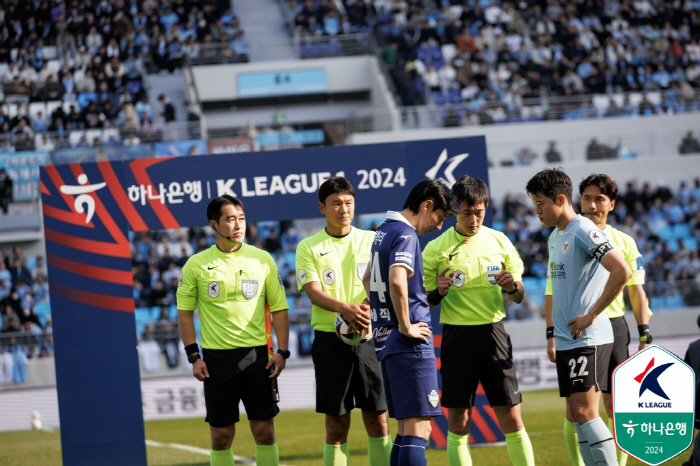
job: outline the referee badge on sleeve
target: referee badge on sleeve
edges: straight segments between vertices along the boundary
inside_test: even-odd
[[[248,301],[257,295],[259,283],[258,280],[242,280],[242,289],[243,295]]]

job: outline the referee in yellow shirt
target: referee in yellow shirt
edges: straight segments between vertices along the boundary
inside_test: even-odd
[[[244,207],[241,201],[229,195],[223,195],[212,200],[206,209],[210,227],[217,235],[216,245],[191,257],[182,269],[182,279],[177,291],[178,319],[180,334],[196,379],[204,382],[204,393],[207,412],[206,420],[210,425],[211,443],[210,466],[234,466],[234,456],[231,447],[235,432],[235,425],[239,420],[239,401],[243,401],[256,446],[256,463],[260,466],[279,466],[279,454],[275,440],[273,419],[279,411],[273,392],[273,381],[285,367],[285,361],[289,356],[287,302],[275,262],[269,253],[243,243],[246,226]],[[268,357],[265,312],[266,302],[269,307],[279,349],[275,355]],[[201,323],[201,356],[196,340],[193,312],[198,305]]]
[[[347,438],[351,420],[351,410],[355,407],[360,408],[368,438],[368,453],[370,466],[388,466],[392,447],[387,426],[387,405],[384,393],[381,368],[375,354],[372,340],[358,346],[344,344],[335,334],[334,323],[337,313],[341,314],[355,329],[366,330],[370,322],[369,305],[364,302],[366,295],[362,280],[369,261],[374,232],[357,229],[351,226],[354,215],[355,191],[350,182],[342,177],[332,177],[325,181],[319,188],[319,209],[326,217],[326,228],[301,241],[296,250],[296,271],[299,290],[307,293],[313,305],[311,324],[315,331],[312,351],[316,380],[316,412],[325,414],[326,439],[323,452],[324,466],[347,466],[349,456]]]
[[[581,214],[593,221],[606,235],[614,249],[619,250],[633,273],[627,284],[628,293],[634,315],[638,326],[639,340],[639,350],[648,346],[652,341],[648,323],[650,314],[644,289],[645,277],[644,262],[635,242],[631,236],[607,224],[608,215],[614,208],[618,193],[618,188],[614,180],[603,174],[594,174],[583,180],[579,185],[579,192],[581,196]],[[626,311],[623,294],[621,292],[605,311],[612,325],[614,340],[609,366],[607,390],[603,390],[603,401],[609,419],[608,424],[612,432],[611,386],[612,372],[617,366],[629,357],[630,334],[624,315]],[[569,415],[565,421],[564,432],[567,449],[574,465],[583,466],[584,464],[579,452],[576,430]],[[545,307],[548,320],[551,315],[551,282],[547,283]],[[626,466],[628,455],[617,448],[617,458],[619,466]],[[551,361],[555,362],[553,338],[548,338],[548,354]],[[548,321],[547,326],[554,325]]]
[[[447,455],[450,466],[472,466],[468,444],[471,413],[479,381],[496,415],[501,429],[505,434],[508,454],[513,466],[535,465],[532,447],[521,417],[520,404],[522,400],[514,367],[510,338],[501,321],[506,315],[502,292],[511,301],[520,303],[525,295],[521,276],[524,268],[521,258],[513,245],[505,235],[482,225],[488,205],[489,195],[488,186],[481,180],[464,176],[453,185],[452,190],[460,205],[456,225],[428,244],[423,252],[424,278],[429,303],[433,306],[441,304],[440,323],[444,325],[441,349],[442,404],[448,411]]]

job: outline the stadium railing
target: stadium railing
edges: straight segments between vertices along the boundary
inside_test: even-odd
[[[372,54],[376,51],[376,46],[373,36],[368,33],[357,33],[332,36],[323,36],[295,37],[283,39],[255,40],[246,40],[247,50],[246,57],[255,57],[256,62],[264,61],[279,60],[279,54],[274,51],[276,47],[292,45],[294,55],[289,57],[290,60],[301,59],[350,56]],[[211,65],[243,62],[249,59],[243,58],[231,50],[229,44],[217,43],[199,43],[198,57],[185,57],[185,66]]]

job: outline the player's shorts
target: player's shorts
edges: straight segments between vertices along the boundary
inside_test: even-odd
[[[391,354],[383,358],[381,364],[385,385],[386,398],[390,417],[399,420],[414,417],[435,417],[441,415],[438,390],[436,360],[433,351],[429,352],[418,352]]]
[[[366,411],[385,411],[387,407],[383,385],[381,368],[375,354],[373,340],[357,346],[351,346],[341,341],[335,333],[319,331],[315,331],[312,352],[316,383],[316,412],[334,416],[342,416],[349,412],[356,407]]]
[[[614,338],[613,346],[608,368],[607,388],[601,391],[607,393],[611,393],[612,383],[612,373],[617,366],[629,357],[629,353],[630,335],[627,323],[624,317],[609,319],[612,327]]]
[[[242,399],[249,420],[263,420],[275,417],[279,411],[277,404],[273,399],[272,381],[269,377],[269,369],[264,368],[268,362],[267,346],[221,350],[207,349],[202,348],[202,356],[207,366],[209,377],[204,379],[204,391],[207,414],[205,420],[213,427],[224,427],[237,423],[239,419],[239,403]]]
[[[443,392],[441,402],[444,407],[455,408],[468,408],[474,405],[477,388],[480,381],[491,406],[507,406],[516,405],[522,402],[513,360],[511,340],[501,321],[493,324],[466,326],[444,324],[441,348],[441,371]]]
[[[604,391],[608,389],[608,369],[613,343],[596,346],[590,346],[560,351],[556,351],[556,363],[559,387],[560,397],[569,397],[572,393],[587,392],[592,386],[596,386],[599,390]]]

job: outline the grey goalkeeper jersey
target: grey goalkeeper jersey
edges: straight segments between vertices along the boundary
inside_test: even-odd
[[[571,334],[570,320],[588,313],[601,295],[609,274],[600,262],[605,255],[613,249],[604,233],[590,220],[577,214],[562,232],[555,228],[548,239],[549,257],[548,273],[552,288],[553,318],[555,329],[555,346],[557,350],[567,350],[581,347],[596,346],[613,342],[613,334],[610,322],[605,312],[601,313],[590,327],[586,329],[578,339],[574,340]]]

